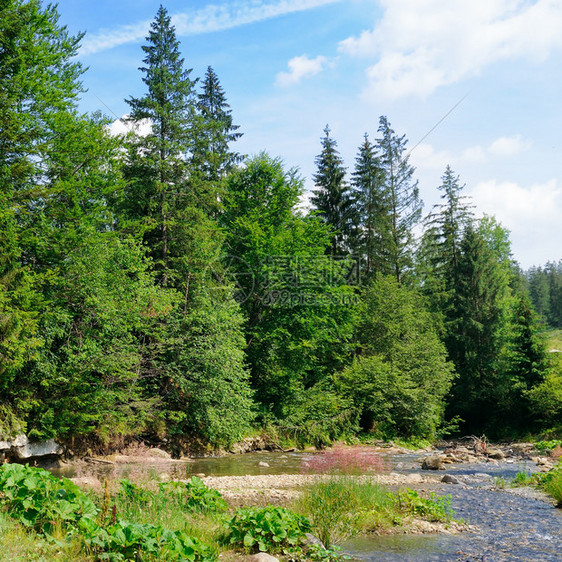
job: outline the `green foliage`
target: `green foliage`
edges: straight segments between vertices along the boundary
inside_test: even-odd
[[[218,491],[207,486],[203,482],[200,478],[193,476],[189,481],[185,483],[185,487],[182,491],[185,495],[185,505],[190,511],[209,512],[217,512],[226,511],[228,507],[226,502]],[[169,488],[170,484],[162,484],[161,487],[165,490]]]
[[[238,509],[229,526],[229,533],[227,539],[229,544],[244,547],[247,552],[266,552],[271,553],[280,552],[286,554],[301,544],[305,533],[310,530],[310,523],[306,517],[296,514],[285,508],[269,506],[265,507],[246,507]]]
[[[414,168],[409,162],[409,155],[406,151],[407,142],[405,135],[398,137],[385,116],[380,116],[378,132],[381,136],[377,140],[377,146],[381,168],[383,175],[383,189],[385,206],[384,215],[381,219],[384,246],[380,251],[385,258],[382,272],[394,276],[398,282],[402,282],[407,274],[413,267],[414,255],[414,240],[413,227],[420,221],[423,203],[419,197],[418,182],[413,180]]]
[[[530,268],[525,274],[527,280],[529,285],[529,292],[534,308],[544,322],[550,326],[558,328],[562,327],[562,260],[558,262],[549,262],[543,266]]]
[[[365,291],[357,329],[358,338],[362,345],[362,354],[347,368],[335,376],[336,386],[343,395],[350,398],[360,413],[362,428],[387,437],[399,436],[432,437],[443,418],[444,398],[450,387],[453,376],[453,366],[447,361],[444,346],[439,340],[430,316],[421,297],[415,290],[399,285],[394,277],[378,277]]]
[[[326,384],[319,383],[299,393],[296,397],[291,409],[285,419],[278,422],[279,430],[296,441],[299,447],[303,448],[308,445],[312,445],[319,449],[326,447],[338,440],[351,437],[358,430],[357,419],[357,411],[350,400],[337,393]]]
[[[227,262],[239,286],[246,323],[247,356],[257,400],[281,420],[288,415],[304,390],[327,378],[330,372],[341,366],[349,349],[353,315],[353,292],[347,284],[346,271],[348,264],[335,261],[324,255],[330,236],[329,232],[317,217],[302,217],[296,206],[303,189],[303,183],[294,170],[285,171],[280,160],[260,154],[230,176],[222,221],[227,234],[227,246],[231,259]]]
[[[553,439],[555,440],[542,441],[538,441],[534,444],[534,448],[538,451],[543,453],[550,451],[558,446],[562,447],[562,440]]]
[[[415,490],[406,488],[399,491],[396,497],[396,500],[402,510],[430,521],[450,521],[453,517],[454,513],[451,507],[451,496],[437,496],[432,492],[429,498],[424,498]]]
[[[550,368],[546,374],[543,382],[530,389],[526,393],[526,397],[529,401],[531,410],[535,419],[545,428],[560,428],[562,425],[562,354],[558,353],[551,353],[550,364]]]
[[[100,551],[98,559],[113,562],[132,560],[139,561],[155,559],[177,561],[208,562],[215,561],[218,557],[215,551],[197,539],[189,536],[183,530],[171,531],[161,526],[147,523],[143,524],[119,521],[102,529],[89,528],[86,524],[81,528],[86,537],[86,544]]]
[[[385,250],[389,247],[390,243],[389,239],[390,231],[387,224],[391,203],[385,188],[385,172],[376,151],[376,147],[370,142],[367,134],[365,134],[364,141],[359,148],[351,183],[353,191],[354,208],[352,217],[354,229],[351,247],[354,253],[359,255],[361,262],[361,277],[363,282],[369,279],[374,273],[384,273],[387,269]]]
[[[552,472],[551,478],[544,482],[543,486],[546,492],[554,498],[558,507],[562,507],[562,468]]]
[[[8,509],[11,516],[25,526],[42,533],[53,540],[61,533],[81,537],[87,547],[97,553],[98,559],[115,561],[124,560],[151,560],[155,558],[169,560],[211,561],[217,558],[216,552],[200,541],[189,536],[183,531],[171,531],[159,525],[132,523],[121,520],[106,526],[100,526],[96,520],[99,510],[89,497],[69,480],[57,478],[44,470],[16,464],[7,464],[0,467],[0,501]],[[121,493],[127,500],[146,504],[152,500],[154,494],[123,480]]]
[[[511,485],[515,487],[522,486],[528,486],[536,484],[537,480],[536,475],[523,472],[518,472],[515,476],[511,484]]]
[[[51,535],[58,524],[70,532],[76,528],[84,518],[93,521],[98,514],[98,510],[92,501],[73,483],[67,479],[60,479],[43,470],[17,464],[5,464],[0,467],[0,500],[8,509],[11,516],[23,524],[47,535]]]
[[[500,393],[498,389],[505,389],[502,378],[508,373],[500,363],[508,335],[508,323],[511,292],[509,284],[511,278],[509,240],[506,231],[493,220],[487,217],[476,224],[468,226],[461,242],[458,264],[454,274],[455,290],[451,307],[447,314],[445,341],[449,355],[459,375],[453,385],[449,407],[452,415],[458,415],[465,420],[465,430],[475,431],[491,430],[499,413],[497,405]]]
[[[229,507],[218,491],[206,486],[200,478],[194,476],[188,482],[168,482],[160,483],[156,492],[137,485],[125,479],[120,481],[120,490],[116,499],[121,509],[128,513],[132,519],[147,509],[176,510],[184,514],[193,513],[223,513]]]

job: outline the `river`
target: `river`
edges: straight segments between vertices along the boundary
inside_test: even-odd
[[[472,525],[474,530],[456,535],[432,534],[355,537],[343,545],[343,551],[358,559],[402,562],[447,561],[518,561],[562,561],[562,510],[556,508],[544,497],[530,489],[501,488],[501,484],[509,482],[517,472],[534,472],[538,468],[528,460],[449,465],[446,471],[439,471],[439,475],[450,474],[458,478],[459,484],[446,484],[438,482],[428,482],[412,486],[421,491],[451,495],[451,503],[457,517]],[[214,476],[272,475],[300,474],[302,462],[310,458],[311,453],[268,453],[264,452],[197,459],[190,461],[164,461],[153,464],[143,462],[118,465],[94,465],[90,470],[100,478],[109,473],[114,477],[126,477],[128,473],[140,470],[157,475],[168,474],[173,477],[185,477],[195,473]],[[386,454],[387,467],[394,472],[429,474],[420,470],[419,454]],[[60,475],[75,476],[75,470],[67,467]]]

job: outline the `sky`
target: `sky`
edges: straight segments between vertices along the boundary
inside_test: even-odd
[[[324,128],[327,124],[350,173],[365,132],[374,141],[381,114],[386,116],[397,134],[406,136],[426,213],[439,201],[438,187],[446,166],[450,165],[476,206],[476,213],[494,215],[510,232],[513,256],[524,269],[562,259],[562,6],[560,0],[170,0],[164,4],[173,20],[187,68],[192,68],[191,77],[202,77],[210,65],[219,77],[243,137],[234,147],[243,154],[253,155],[264,150],[283,160],[287,168],[298,167],[310,191]],[[88,69],[83,79],[82,112],[101,111],[117,119],[129,111],[125,98],[143,95],[141,48],[160,3],[149,0],[58,0],[61,21],[73,33],[86,32],[78,58]]]

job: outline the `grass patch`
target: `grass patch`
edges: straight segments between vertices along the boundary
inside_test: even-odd
[[[562,469],[558,469],[560,470],[553,471],[551,478],[546,481],[543,485],[545,491],[554,498],[558,507],[562,507]]]
[[[554,330],[543,333],[546,343],[548,351],[557,350],[562,351],[562,330]]]
[[[366,530],[373,530],[381,526],[392,524],[394,502],[386,488],[373,482],[361,481],[355,477],[347,475],[330,476],[326,480],[316,482],[308,486],[304,491],[302,497],[296,501],[295,510],[309,517],[313,532],[325,545],[339,544],[349,537]]]
[[[368,532],[384,532],[393,527],[401,525],[412,517],[434,522],[449,522],[453,520],[454,514],[450,506],[450,496],[438,497],[433,494],[428,498],[422,497],[416,491],[405,488],[396,493],[391,493],[388,488],[367,478],[348,475],[335,475],[309,485],[294,506],[295,510],[307,516],[311,523],[312,531],[326,546],[337,545],[357,534]]]

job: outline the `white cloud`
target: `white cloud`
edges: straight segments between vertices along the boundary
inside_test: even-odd
[[[295,84],[301,81],[301,79],[309,76],[313,76],[321,72],[324,68],[327,62],[327,58],[323,56],[318,56],[312,60],[305,55],[292,58],[288,63],[289,72],[282,72],[277,75],[276,84],[285,87]]]
[[[530,141],[523,140],[520,134],[510,137],[502,137],[494,141],[490,146],[489,150],[492,155],[501,156],[515,156],[528,149],[531,145]]]
[[[550,181],[525,187],[513,182],[499,182],[492,180],[477,184],[470,194],[478,211],[494,215],[504,226],[510,230],[514,254],[524,267],[542,264],[549,260],[556,260],[562,258],[562,250],[556,235],[562,222],[562,188],[556,178]]]
[[[501,137],[493,141],[488,147],[476,146],[468,147],[464,149],[459,153],[455,153],[447,150],[436,150],[432,145],[423,143],[419,144],[412,152],[412,159],[417,167],[427,169],[444,171],[447,164],[451,165],[453,169],[470,165],[483,164],[489,162],[491,157],[497,158],[500,157],[513,157],[530,148],[531,142],[523,139],[522,135],[515,135],[510,137]]]
[[[558,0],[438,0],[381,0],[384,12],[381,20],[370,30],[340,42],[340,51],[355,57],[362,57],[374,62],[367,68],[368,86],[366,95],[393,98],[410,95],[426,96],[438,88],[477,75],[487,66],[498,61],[522,59],[542,61],[555,50],[562,48],[562,3]]]
[[[307,10],[342,1],[343,0],[239,0],[221,4],[209,4],[202,8],[173,15],[172,22],[175,27],[178,36],[188,36],[214,32],[233,28],[248,24],[266,20],[288,14]],[[131,25],[123,26],[112,29],[102,30],[95,34],[85,36],[80,54],[92,54],[124,44],[142,40],[147,34],[150,24],[148,20]]]
[[[137,124],[126,120],[130,115],[124,114],[121,119],[114,120],[108,127],[109,131],[111,135],[115,136],[128,133],[133,131],[138,135],[143,137],[152,132],[152,121],[149,119],[142,119]]]

